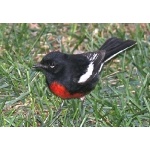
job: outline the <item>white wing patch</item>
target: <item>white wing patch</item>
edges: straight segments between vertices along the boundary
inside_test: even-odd
[[[98,54],[94,53],[96,54],[92,54],[94,55],[90,58],[89,59],[90,61],[94,61],[98,56]]]
[[[82,83],[86,81],[92,74],[94,69],[94,65],[92,61],[88,66],[87,69],[86,73],[81,76],[78,82],[78,83]]]

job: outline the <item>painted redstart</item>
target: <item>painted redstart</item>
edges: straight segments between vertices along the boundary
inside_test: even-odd
[[[114,38],[109,38],[101,47],[98,51],[79,54],[67,54],[57,51],[51,52],[44,56],[41,62],[34,66],[33,67],[37,69],[39,69],[44,73],[46,77],[46,81],[51,92],[57,96],[62,98],[63,99],[81,98],[82,97],[91,92],[95,87],[99,79],[99,74],[101,71],[104,64],[111,59],[120,53],[130,48],[136,44],[136,42],[132,40],[126,40],[124,41],[118,38],[112,37]]]

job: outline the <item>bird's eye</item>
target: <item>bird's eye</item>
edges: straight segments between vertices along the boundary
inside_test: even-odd
[[[55,66],[55,64],[53,62],[49,64],[50,69],[51,68],[54,68]]]

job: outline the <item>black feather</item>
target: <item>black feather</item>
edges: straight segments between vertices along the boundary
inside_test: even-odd
[[[129,48],[136,44],[136,42],[132,40],[128,40],[124,41],[118,38],[116,38],[114,37],[109,39],[101,46],[100,50],[104,50],[106,53],[104,58],[104,62],[108,60],[110,60],[108,59],[114,55],[114,56],[116,56],[115,54],[119,53],[118,54],[120,53],[118,52],[122,52],[128,48]]]

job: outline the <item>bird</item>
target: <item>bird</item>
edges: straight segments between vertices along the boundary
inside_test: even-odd
[[[104,43],[97,51],[78,54],[71,54],[63,53],[59,51],[53,51],[45,55],[40,62],[33,66],[36,70],[40,71],[44,74],[46,78],[46,82],[50,91],[55,95],[60,98],[64,100],[71,99],[75,99],[75,98],[79,99],[90,93],[96,86],[99,80],[100,76],[100,72],[101,72],[104,65],[104,64],[119,54],[132,47],[136,44],[136,41],[132,40],[123,40],[119,38],[115,37],[110,37],[112,38],[107,39]]]

